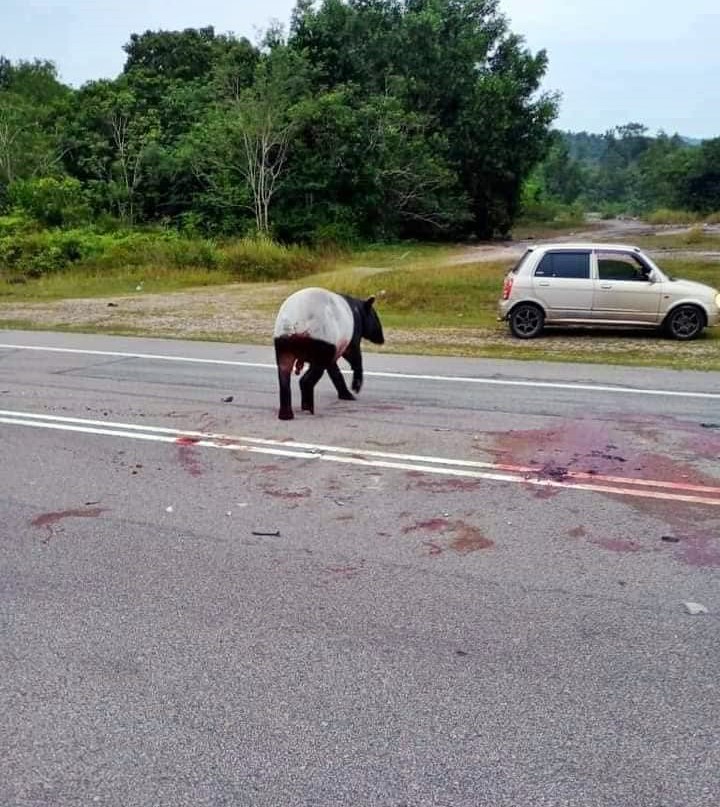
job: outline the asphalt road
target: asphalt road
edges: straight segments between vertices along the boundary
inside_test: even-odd
[[[318,386],[316,413],[280,423],[270,348],[4,331],[0,335],[0,800],[2,807],[286,805],[696,807],[720,803],[720,641],[720,374],[366,354],[366,384],[357,402],[338,402],[327,377]],[[708,612],[690,615],[694,602]]]

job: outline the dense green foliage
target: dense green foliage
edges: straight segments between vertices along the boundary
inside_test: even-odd
[[[529,52],[491,0],[298,0],[288,31],[270,29],[261,45],[207,28],[132,34],[125,48],[127,56],[122,74],[113,80],[92,81],[75,91],[59,82],[53,65],[43,61],[12,63],[0,57],[0,209],[20,211],[50,227],[70,227],[111,217],[127,225],[163,225],[206,236],[267,233],[285,241],[323,242],[396,238],[483,237],[508,231],[518,211],[523,184],[546,150],[557,100],[539,89],[546,67],[546,54]]]
[[[662,133],[654,137],[649,136],[645,127],[635,122],[599,135],[585,133],[554,133],[554,142],[543,162],[536,168],[526,187],[524,201],[528,210],[546,212],[554,205],[579,204],[582,208],[603,212],[609,215],[620,213],[646,214],[661,209],[687,211],[701,216],[720,209],[720,138],[693,144],[676,135],[672,136]],[[659,223],[666,217],[661,215],[657,217]],[[679,219],[677,213],[669,218]]]

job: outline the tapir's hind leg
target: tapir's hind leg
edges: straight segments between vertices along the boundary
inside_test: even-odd
[[[339,400],[355,400],[355,396],[349,391],[342,373],[338,367],[337,363],[333,363],[328,369],[328,374],[338,393]]]
[[[322,376],[326,368],[319,364],[310,364],[308,371],[300,378],[301,398],[301,402],[302,410],[307,411],[314,415],[314,388]]]
[[[293,367],[295,363],[295,357],[292,353],[281,350],[276,344],[276,361],[278,370],[278,374],[280,405],[278,416],[280,420],[289,420],[294,418],[294,414],[292,409],[291,392],[291,378]]]

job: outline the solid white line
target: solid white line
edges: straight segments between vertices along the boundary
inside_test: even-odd
[[[339,455],[349,455],[408,462],[450,466],[458,468],[485,469],[516,474],[538,474],[542,471],[541,467],[525,466],[469,460],[463,460],[422,455],[396,453],[294,441],[290,443],[280,440],[222,433],[211,433],[152,426],[144,424],[130,424],[62,416],[39,414],[0,409],[0,416],[87,426],[167,435],[173,435],[172,441],[177,437],[190,437],[205,441],[223,441],[238,444],[246,443],[265,446],[279,447],[293,452],[308,451],[314,456],[321,452],[328,452]],[[641,486],[661,489],[691,491],[720,494],[720,487],[626,477],[567,471],[565,478],[573,480],[583,480],[634,486]]]
[[[606,385],[580,384],[567,382],[529,381],[478,377],[420,374],[378,371],[365,371],[365,376],[409,380],[478,384],[485,385],[572,390],[623,394],[720,400],[720,393],[637,388]],[[107,351],[8,344],[0,344],[0,349],[21,350],[113,357],[240,367],[247,367],[276,370],[276,364],[255,362],[199,358],[115,351]]]
[[[482,480],[506,482],[536,486],[608,493],[625,496],[720,506],[720,498],[714,498],[665,492],[543,479],[528,479],[523,476],[506,473],[495,473],[425,464],[366,459],[362,457],[318,453],[253,445],[245,445],[235,442],[229,443],[212,439],[198,439],[192,446],[212,448],[223,450],[239,451],[298,459],[313,459],[324,462],[332,462],[350,465],[409,471]],[[73,423],[50,421],[43,418],[0,417],[0,423],[19,426],[57,430],[111,437],[119,437],[177,445],[177,437],[165,434],[150,433],[130,429],[98,427]],[[107,424],[114,427],[119,424]]]
[[[109,428],[103,429],[93,427],[14,418],[0,417],[0,423],[30,427],[96,435],[117,437],[172,444],[177,444],[177,438],[172,436],[134,432]],[[313,453],[243,445],[238,444],[224,445],[209,441],[198,440],[189,445],[217,448],[263,454],[268,454],[303,459],[318,459],[321,455]]]

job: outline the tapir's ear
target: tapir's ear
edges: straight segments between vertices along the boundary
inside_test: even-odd
[[[365,302],[365,307],[368,308],[372,307],[376,299],[375,296],[370,296]]]

